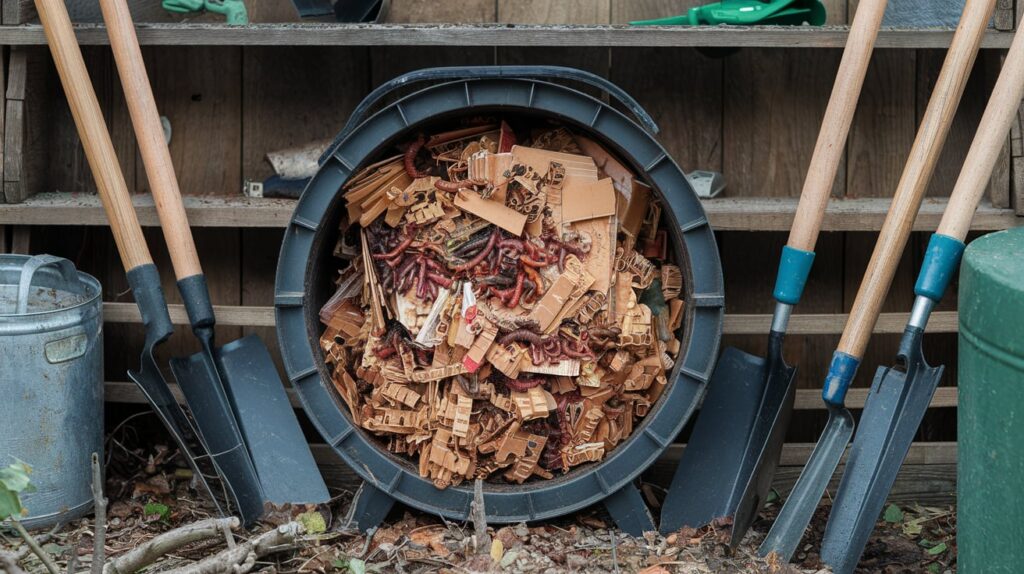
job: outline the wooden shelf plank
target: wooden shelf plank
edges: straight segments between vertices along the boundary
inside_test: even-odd
[[[214,306],[219,325],[232,326],[274,327],[275,323],[273,306]],[[790,320],[788,333],[795,335],[833,335],[842,333],[847,318],[846,314],[795,314]],[[724,333],[730,335],[751,335],[766,334],[769,330],[772,316],[767,314],[753,315],[727,315],[723,327]],[[134,303],[105,302],[104,307],[104,321],[111,323],[141,323],[140,313]],[[908,313],[882,313],[879,319],[874,332],[880,334],[901,334],[909,317]],[[956,333],[958,328],[958,316],[956,312],[933,312],[928,327],[928,333]],[[172,321],[177,325],[188,325],[188,319],[183,306],[179,304],[168,305]]]
[[[143,24],[138,27],[138,38],[144,45],[299,46],[507,46],[656,47],[842,48],[846,43],[848,27],[742,27],[716,26],[694,27],[660,27],[482,24],[466,25],[444,24],[374,24],[288,23],[241,26],[178,23],[174,24]],[[875,43],[877,48],[948,48],[953,34],[952,29],[883,29]],[[0,45],[45,45],[45,38],[40,25],[0,26]],[[78,24],[76,31],[80,44],[99,45],[110,43],[104,27],[96,24]],[[991,30],[985,34],[982,48],[1004,49],[1009,47],[1014,33]]]
[[[105,382],[105,400],[112,403],[143,404],[147,401],[134,383],[128,382]],[[804,411],[825,410],[819,389],[797,389],[794,405],[794,409]],[[931,408],[956,408],[958,404],[958,395],[956,387],[940,387],[936,392],[931,403]],[[854,409],[863,409],[869,389],[850,389],[846,399],[847,407]],[[287,392],[294,408],[301,408],[301,403],[293,390],[289,388]],[[172,383],[170,387],[180,403],[184,400],[177,385]]]
[[[285,199],[249,198],[241,196],[202,196],[188,195],[185,199],[188,216],[193,227],[283,228],[288,225],[296,201]],[[23,203],[0,205],[0,225],[108,225],[97,195],[80,193],[49,192],[35,195]],[[789,231],[797,205],[797,199],[743,198],[723,198],[702,201],[712,227],[719,231]],[[880,229],[888,210],[890,198],[875,199],[834,200],[829,204],[823,224],[823,231],[876,231]],[[997,208],[986,202],[978,210],[972,222],[972,229],[978,231],[994,231],[1024,225],[1024,218],[1017,216],[1012,209]],[[913,227],[917,231],[934,231],[948,202],[943,199],[926,199]],[[149,194],[135,194],[133,200],[141,225],[149,227],[160,225],[152,199]]]

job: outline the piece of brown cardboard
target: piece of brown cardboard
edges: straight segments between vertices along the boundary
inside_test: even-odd
[[[463,190],[457,194],[454,203],[458,207],[508,231],[517,237],[521,235],[527,219],[527,215],[519,213],[496,201],[484,199],[477,193]]]
[[[611,179],[607,178],[596,182],[579,184],[570,186],[562,191],[562,221],[566,223],[609,217],[616,214],[616,194]]]

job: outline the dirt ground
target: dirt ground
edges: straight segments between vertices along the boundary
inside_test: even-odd
[[[787,574],[825,572],[816,553],[827,517],[827,506],[820,507],[793,564],[758,558],[757,549],[778,509],[780,501],[771,502],[735,553],[727,550],[730,525],[724,522],[698,530],[684,529],[665,537],[651,533],[637,539],[615,530],[600,508],[543,524],[489,527],[486,541],[478,539],[471,524],[452,523],[405,509],[396,510],[384,525],[368,536],[345,528],[342,521],[351,495],[341,492],[330,504],[314,509],[287,509],[275,513],[253,530],[234,532],[238,543],[298,517],[307,530],[292,543],[260,558],[237,572],[331,572],[360,574],[368,572],[449,573],[488,572],[533,573],[582,572],[612,572],[654,574],[724,572],[775,573]],[[209,504],[202,502],[190,487],[190,475],[172,451],[163,448],[131,450],[115,443],[108,451],[106,491],[109,501],[106,546],[107,560],[114,559],[164,532],[214,515]],[[907,572],[955,573],[955,509],[895,505],[888,508],[863,556],[859,571],[892,574]],[[43,547],[63,572],[74,554],[76,571],[88,571],[93,551],[94,525],[91,518],[75,521],[51,532],[36,533]],[[227,548],[228,540],[221,536],[193,543],[164,557],[145,571],[159,572],[188,567]],[[47,572],[41,563],[12,532],[0,531],[0,551],[15,553],[26,573]]]

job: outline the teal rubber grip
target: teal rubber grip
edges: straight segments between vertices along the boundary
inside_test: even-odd
[[[926,297],[937,302],[942,298],[949,284],[959,265],[963,253],[966,246],[963,242],[952,237],[936,233],[931,236],[925,255],[923,263],[915,285],[915,295]]]
[[[861,360],[842,352],[836,351],[833,355],[828,374],[825,380],[822,393],[823,399],[827,404],[838,406],[844,406],[846,394],[855,376]]]
[[[808,278],[815,256],[815,252],[796,249],[785,245],[782,253],[774,291],[774,296],[777,301],[791,305],[796,305],[800,299]]]

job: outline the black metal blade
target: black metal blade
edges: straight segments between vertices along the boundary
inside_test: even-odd
[[[193,414],[203,443],[225,480],[226,487],[244,524],[250,525],[263,515],[263,494],[258,477],[233,416],[230,404],[225,393],[212,356],[208,352],[202,351],[186,358],[174,358],[170,360],[171,369],[184,394],[188,405]]]
[[[877,370],[826,528],[821,551],[822,560],[838,574],[853,572],[881,513],[887,498],[942,376],[943,367],[934,368],[927,365],[921,352],[921,330],[908,330],[900,347],[909,352],[900,356],[901,362],[908,366],[906,374],[897,369],[881,367]]]
[[[744,456],[746,464],[739,474],[741,490],[733,495],[735,505],[730,547],[736,548],[756,518],[770,490],[780,459],[795,400],[795,380],[796,368],[786,365],[781,355],[782,335],[773,332],[769,347],[769,374],[762,401]]]
[[[759,550],[760,556],[766,556],[773,552],[777,553],[783,562],[789,562],[801,540],[808,525],[838,465],[853,434],[855,425],[852,415],[846,408],[829,405],[829,418],[825,429],[791,493],[782,508],[780,513]]]
[[[217,366],[262,487],[265,499],[274,504],[314,504],[327,502],[330,496],[269,353],[262,341],[253,334],[225,345],[216,351]]]
[[[745,487],[762,449],[757,443],[760,438],[771,434],[768,424],[776,418],[774,414],[765,416],[762,411],[769,379],[769,361],[733,348],[727,348],[719,360],[710,382],[708,393],[702,405],[699,418],[678,466],[662,510],[660,530],[667,533],[685,526],[700,527],[720,517],[732,516],[738,503],[737,493]],[[767,403],[777,402],[773,397],[767,397]]]

